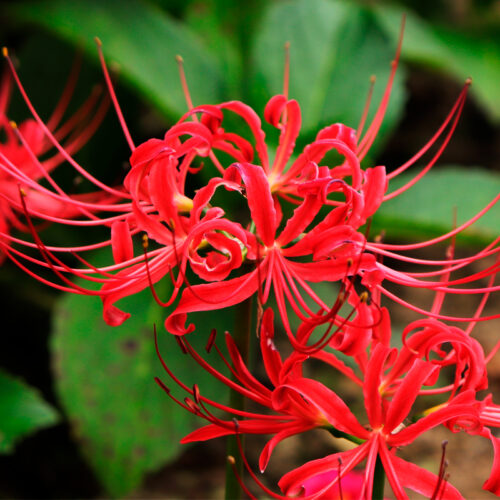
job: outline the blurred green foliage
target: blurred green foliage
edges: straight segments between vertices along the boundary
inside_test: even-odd
[[[36,430],[53,425],[59,421],[59,416],[56,410],[46,403],[36,389],[29,386],[20,380],[0,370],[0,406],[1,410],[0,417],[0,454],[8,453],[12,452],[17,441]]]

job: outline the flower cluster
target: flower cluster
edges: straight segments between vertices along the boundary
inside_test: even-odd
[[[126,125],[98,43],[101,62],[111,99],[131,150],[130,169],[120,186],[107,186],[86,172],[71,156],[92,134],[108,104],[103,100],[93,117],[88,118],[97,98],[92,97],[74,117],[58,127],[71,91],[71,82],[53,116],[46,125],[35,111],[7,54],[11,73],[2,80],[0,111],[8,141],[0,149],[1,200],[0,252],[34,277],[64,291],[98,296],[102,300],[104,321],[113,326],[121,325],[130,315],[116,306],[117,301],[149,287],[156,302],[169,309],[164,328],[175,336],[183,351],[214,377],[251,402],[252,409],[237,408],[205,397],[197,386],[188,388],[164,362],[165,371],[189,395],[181,401],[158,378],[158,382],[172,400],[209,423],[184,438],[183,442],[201,441],[227,435],[271,434],[260,456],[259,467],[263,473],[277,444],[289,437],[318,427],[355,446],[306,463],[282,476],[279,495],[261,484],[239,447],[249,473],[271,497],[335,498],[354,476],[358,490],[352,498],[372,498],[377,467],[383,468],[396,498],[407,498],[405,487],[431,498],[462,498],[448,480],[443,466],[437,476],[397,456],[396,452],[436,425],[487,438],[494,444],[495,456],[492,472],[484,487],[500,495],[500,444],[491,429],[500,426],[500,410],[483,391],[488,388],[487,365],[497,348],[487,355],[471,334],[476,322],[500,317],[482,314],[488,296],[500,288],[493,282],[499,267],[500,237],[470,257],[454,257],[454,238],[498,202],[500,194],[472,219],[438,238],[402,246],[370,238],[370,219],[384,202],[406,191],[436,163],[455,130],[470,85],[468,81],[439,129],[414,157],[388,174],[384,166],[361,166],[383,122],[400,53],[399,46],[381,103],[368,125],[365,113],[357,129],[336,123],[319,130],[314,141],[296,154],[295,146],[301,127],[300,105],[285,92],[270,99],[263,112],[265,123],[279,132],[279,144],[272,159],[259,114],[239,100],[193,107],[181,72],[189,111],[159,139],[154,137],[136,147]],[[189,335],[197,325],[187,323],[189,313],[224,309],[254,298],[258,304],[259,353],[268,381],[256,378],[229,332],[225,336],[227,359],[212,332],[206,350],[215,349],[230,371],[222,374],[191,346]],[[108,239],[79,247],[57,247],[44,244],[32,218],[84,228],[101,225],[109,230]],[[308,360],[315,360],[357,386],[366,412],[357,415],[337,390],[308,375]],[[52,168],[66,162],[95,186],[95,192],[74,196],[65,193],[49,175]],[[6,115],[12,76],[34,117],[19,127],[9,125]],[[474,316],[448,316],[440,311],[447,294],[468,294],[482,297]],[[413,310],[422,317],[406,325],[398,348],[388,308],[381,305],[384,296]],[[432,290],[435,298],[431,309],[422,309],[398,297],[387,284]],[[437,150],[411,182],[392,191],[391,180],[420,160],[434,146]],[[449,253],[440,261],[405,256],[405,251],[432,246],[450,240]],[[114,261],[105,266],[93,266],[84,255],[88,250],[110,246]],[[275,315],[291,352],[283,358],[274,341]],[[424,267],[420,272],[406,272],[383,262],[383,257]],[[162,302],[154,286],[165,278],[172,283],[171,296]],[[334,283],[338,290],[334,298],[317,291],[319,282]],[[34,241],[11,237],[9,226],[30,232]],[[83,264],[79,268],[69,266],[58,256],[68,252]],[[39,274],[35,267],[52,269],[53,282]],[[232,132],[235,117],[241,121],[247,133]],[[234,202],[228,208],[219,201],[221,190]],[[141,235],[143,251],[135,252],[133,239]],[[479,262],[481,270],[453,276]],[[57,151],[51,159],[39,159],[51,148]],[[340,161],[329,165],[329,152],[334,152]],[[75,282],[74,277],[88,280],[89,288]],[[468,323],[466,328],[452,326],[451,322]],[[25,250],[37,248],[41,257]],[[364,463],[363,474],[354,468]]]

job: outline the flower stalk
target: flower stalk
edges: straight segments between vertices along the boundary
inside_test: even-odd
[[[227,462],[226,469],[225,500],[239,500],[242,496],[242,488],[235,473],[235,468],[238,473],[238,476],[242,479],[244,467],[243,460],[241,455],[240,448],[244,450],[245,444],[244,436],[230,435],[227,439],[227,444],[226,449],[228,457],[234,457],[234,464]],[[236,310],[234,330],[234,341],[243,359],[244,363],[248,365],[250,353],[250,343],[252,319],[252,297],[239,304]],[[229,407],[244,411],[246,406],[246,398],[240,393],[232,389],[230,390]],[[233,374],[233,381],[238,381]],[[238,446],[238,438],[241,442]]]
[[[380,456],[377,456],[374,475],[373,484],[373,489],[372,500],[383,500],[384,498],[385,477],[385,473],[383,465]]]

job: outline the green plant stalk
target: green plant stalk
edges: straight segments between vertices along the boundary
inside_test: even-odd
[[[244,362],[248,363],[249,356],[251,325],[252,307],[252,299],[250,298],[239,304],[237,310],[233,338]],[[228,462],[226,466],[226,479],[225,500],[239,500],[242,496],[242,489],[235,475],[232,465]],[[243,463],[238,446],[236,436],[232,435],[227,437],[227,457],[233,457],[235,461],[235,465],[238,475],[242,478],[243,470]],[[230,407],[242,410],[245,410],[245,399],[243,395],[231,389],[230,394]],[[239,436],[241,445],[244,449],[244,441],[242,436]]]
[[[384,468],[381,460],[378,454],[376,461],[374,475],[373,485],[372,500],[383,500],[384,496],[385,474]]]

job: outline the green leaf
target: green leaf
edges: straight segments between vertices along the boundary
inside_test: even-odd
[[[122,326],[113,328],[106,325],[102,318],[102,306],[98,298],[75,295],[65,295],[56,309],[52,348],[57,390],[72,427],[84,453],[108,492],[114,496],[123,496],[138,486],[144,474],[176,458],[181,450],[180,439],[194,428],[200,426],[203,422],[175,404],[154,381],[155,375],[163,380],[177,398],[183,400],[187,393],[178,390],[161,365],[155,350],[152,324],[157,325],[160,350],[170,369],[190,388],[196,382],[202,394],[226,403],[227,391],[192,360],[181,352],[173,337],[164,330],[163,321],[168,311],[158,306],[148,289],[140,293],[120,301],[120,307],[133,314]],[[218,326],[206,315],[205,322],[197,325],[197,331],[189,336],[189,341],[202,353],[211,328]],[[207,360],[217,367],[218,356],[212,352]],[[161,296],[169,295],[166,290],[157,290]]]
[[[438,236],[452,229],[455,209],[457,217],[457,225],[460,225],[474,216],[500,193],[500,176],[482,169],[450,166],[430,171],[416,184],[407,191],[391,200],[384,202],[374,218],[373,233],[382,229],[386,231],[388,238],[409,238],[413,240],[417,238]],[[476,244],[487,244],[499,235],[500,204],[496,203],[486,214],[457,238],[457,242]],[[389,182],[389,193],[413,179],[415,174],[405,172]]]
[[[500,44],[497,37],[489,36],[482,37],[429,25],[416,15],[401,6],[373,6],[373,11],[386,32],[395,42],[399,36],[401,17],[406,13],[406,24],[402,49],[403,58],[414,63],[425,65],[438,71],[450,74],[463,81],[470,76],[474,80],[471,90],[485,111],[495,120],[500,120],[500,93],[497,88],[500,80]]]
[[[0,454],[12,452],[17,441],[38,430],[56,424],[59,420],[59,416],[56,410],[46,402],[35,388],[29,386],[20,380],[0,370]]]
[[[101,1],[97,0],[77,0],[70,2],[63,0],[49,0],[41,2],[26,2],[11,4],[6,11],[18,19],[37,24],[82,47],[96,59],[97,52],[93,37],[98,36],[103,44],[103,49],[109,63],[116,63],[120,69],[120,75],[144,95],[161,111],[168,116],[176,118],[187,110],[178,75],[175,55],[180,54],[184,58],[186,73],[194,103],[214,102],[219,100],[223,78],[217,59],[190,30],[154,5],[140,0],[129,0],[125,3],[118,0]]]
[[[200,2],[193,2],[186,11],[185,24],[203,40],[205,45],[220,62],[220,66],[224,75],[224,93],[231,99],[241,99],[242,56],[240,48],[236,42],[234,34],[228,28],[228,24],[234,28],[234,12],[227,13],[218,4],[217,0],[204,0]],[[234,9],[242,11],[235,4]],[[222,13],[226,14],[223,19]]]
[[[282,92],[283,80],[284,43],[290,41],[290,97],[298,100],[302,110],[303,133],[316,133],[322,126],[339,121],[356,129],[362,114],[368,93],[370,76],[376,75],[377,81],[372,102],[372,115],[383,93],[396,47],[380,29],[373,15],[365,8],[344,2],[323,0],[294,0],[274,4],[268,9],[257,30],[253,56],[255,67],[254,80],[255,96],[262,104],[271,96]],[[402,71],[400,67],[395,81],[388,112],[383,124],[386,132],[394,126],[400,115],[404,99],[404,91],[402,83]]]
[[[452,49],[452,56],[448,61],[448,67],[450,72],[462,80],[472,76],[473,83],[470,89],[487,114],[496,121],[500,121],[500,93],[499,89],[500,73],[500,44],[497,39],[483,39],[465,35],[451,30],[437,29],[436,33],[442,42]]]

